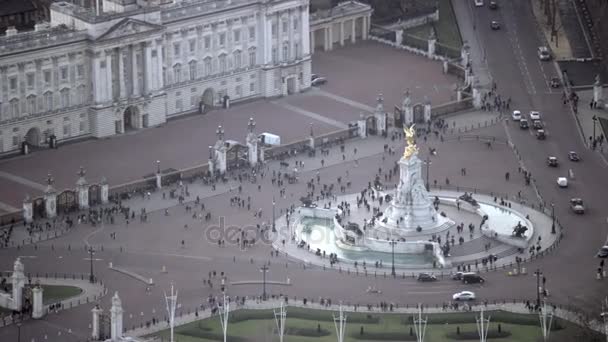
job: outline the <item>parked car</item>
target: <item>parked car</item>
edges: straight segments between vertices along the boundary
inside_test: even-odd
[[[474,292],[470,291],[463,291],[461,292],[455,293],[452,297],[454,301],[466,301],[475,300],[476,297]]]
[[[540,113],[537,111],[530,111],[529,115],[531,120],[540,120]]]
[[[546,138],[546,134],[544,130],[542,129],[540,129],[536,131],[536,136],[538,140],[545,140]]]
[[[570,199],[570,206],[573,212],[577,214],[584,214],[585,210],[583,202],[584,201],[580,198],[574,198]]]
[[[490,1],[489,6],[490,9],[494,10],[498,9],[498,5],[496,1]]]
[[[533,120],[533,128],[536,129],[543,129],[543,126],[541,121],[539,120]]]
[[[492,20],[490,26],[492,30],[499,30],[500,28],[500,23],[498,21],[494,20]]]
[[[419,273],[417,279],[418,281],[425,282],[429,282],[436,281],[437,279],[435,275],[427,273]]]
[[[476,7],[480,7],[483,6],[484,2],[483,4],[483,0],[474,0],[475,5]]]
[[[316,74],[312,74],[311,77],[311,86],[318,86],[327,83],[327,79]]]
[[[557,179],[557,183],[560,188],[567,188],[568,186],[568,181],[566,177],[558,177]]]
[[[559,165],[557,157],[551,156],[550,155],[547,159],[547,165],[551,167],[557,167]]]
[[[528,129],[529,127],[528,121],[527,120],[522,118],[521,120],[520,118],[519,125],[521,129]]]
[[[467,274],[463,274],[462,279],[463,283],[467,284],[474,283],[484,283],[485,281],[486,280],[479,275],[480,274],[474,273],[465,273]]]
[[[546,46],[540,46],[537,51],[539,59],[542,61],[547,61],[551,60],[551,54],[549,50]]]
[[[512,113],[512,118],[514,121],[518,121],[521,120],[522,116],[521,115],[521,111],[517,110],[514,110]]]
[[[596,255],[597,257],[602,258],[608,258],[608,245],[604,245],[606,246],[601,247],[598,251]]]
[[[557,77],[552,77],[550,83],[551,88],[559,88],[561,86],[561,82],[559,78]]]
[[[578,156],[577,152],[573,151],[571,151],[568,153],[568,157],[570,161],[572,161],[576,162],[580,161],[580,157]]]

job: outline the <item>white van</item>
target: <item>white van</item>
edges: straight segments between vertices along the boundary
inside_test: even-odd
[[[476,7],[480,7],[484,5],[483,0],[474,0],[475,5]]]

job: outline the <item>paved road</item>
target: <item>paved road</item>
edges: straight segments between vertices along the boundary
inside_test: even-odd
[[[480,41],[486,48],[490,68],[500,93],[513,99],[513,107],[526,113],[530,110],[540,110],[549,135],[547,141],[538,141],[526,130],[521,130],[513,124],[509,125],[508,130],[526,165],[536,179],[545,201],[555,203],[556,215],[566,228],[566,239],[561,245],[556,256],[532,264],[530,268],[541,267],[553,289],[553,295],[568,299],[573,304],[584,306],[595,302],[606,295],[605,284],[594,280],[599,261],[593,255],[606,239],[607,230],[606,217],[608,208],[605,204],[607,199],[608,179],[606,175],[606,166],[598,156],[586,149],[570,110],[562,105],[560,93],[553,92],[547,84],[547,79],[558,73],[554,63],[539,61],[534,51],[541,43],[529,2],[523,1],[500,1],[500,13],[493,13],[486,7],[472,10],[479,24],[477,32]],[[587,204],[587,213],[583,216],[576,216],[568,209],[568,200],[572,197],[582,197]],[[568,189],[559,189],[555,183],[556,177],[565,176],[571,167],[576,176]],[[488,22],[497,15],[501,17],[505,29],[498,31],[490,31]],[[558,156],[562,164],[558,169],[546,168],[545,160],[548,155]],[[577,164],[569,162],[566,155],[569,150],[576,150],[582,155],[583,161]]]
[[[560,94],[551,92],[545,80],[557,72],[552,63],[538,63],[535,53],[539,40],[529,4],[523,2],[502,1],[499,13],[490,13],[487,8],[466,10],[476,17],[477,27],[474,39],[486,47],[488,66],[501,94],[512,97],[512,107],[526,112],[532,109],[541,110],[549,135],[546,141],[537,141],[529,131],[521,130],[513,124],[492,127],[481,133],[511,138],[523,159],[524,166],[531,171],[545,200],[555,203],[556,213],[566,229],[566,236],[556,253],[526,265],[529,270],[541,268],[546,277],[552,300],[578,306],[596,307],[595,303],[605,295],[605,281],[595,281],[595,269],[599,261],[593,255],[606,237],[605,207],[608,184],[604,165],[596,155],[585,149],[571,114],[562,104]],[[205,231],[195,228],[186,231],[182,227],[189,220],[187,215],[166,217],[160,212],[152,212],[150,218],[155,228],[137,224],[106,227],[95,238],[108,243],[105,252],[98,252],[98,271],[112,290],[119,290],[125,302],[127,327],[149,320],[153,316],[162,317],[162,290],[167,288],[171,280],[179,279],[181,300],[185,309],[201,303],[209,293],[217,294],[218,279],[211,290],[200,284],[210,269],[225,270],[231,280],[261,279],[258,267],[264,262],[271,261],[270,280],[284,281],[288,276],[293,286],[271,288],[272,293],[280,292],[301,298],[324,296],[347,301],[374,302],[381,300],[405,303],[425,302],[440,303],[463,286],[446,280],[431,284],[418,284],[410,278],[394,280],[390,278],[343,274],[315,269],[305,269],[282,258],[270,258],[268,249],[259,246],[244,252],[229,246],[224,248],[211,244],[196,244]],[[87,272],[88,264],[82,261],[85,251],[66,251],[65,243],[82,246],[82,240],[95,231],[90,227],[83,226],[59,241],[49,241],[39,250],[0,250],[0,265],[6,269],[17,253],[37,254],[38,258],[29,261],[27,267],[34,272],[42,272],[49,268],[49,260],[62,260],[52,267],[58,271]],[[520,189],[529,191],[518,177],[509,183],[504,182],[503,170],[514,170],[518,167],[505,157],[509,154],[500,153],[480,159],[467,147],[448,154],[448,158],[466,164],[475,162],[476,177],[463,177],[455,181],[467,185],[490,184],[494,190],[514,193]],[[534,276],[508,277],[502,272],[486,274],[487,284],[473,286],[479,297],[493,299],[509,297],[534,299],[536,286]],[[250,212],[227,206],[231,193],[224,194],[207,203],[210,210],[227,214],[233,224],[251,224],[268,219],[271,197],[279,198],[277,187],[263,187],[259,193],[255,187],[248,186],[244,192],[255,194],[256,202],[265,214],[261,220],[253,220]],[[63,339],[69,341],[88,334],[89,306],[83,306],[38,323],[27,322],[29,338],[39,338],[42,331],[56,332],[71,326],[77,336]],[[383,161],[366,158],[357,169],[351,162],[322,169],[324,179],[332,179],[349,170],[355,184],[365,184],[373,169]],[[143,295],[143,284],[102,267],[110,258],[116,264],[155,278],[157,284],[150,295]],[[567,201],[572,196],[580,196],[587,202],[588,214],[577,217],[568,210]],[[577,176],[568,189],[557,189],[554,178],[565,173],[571,167]],[[458,176],[461,164],[451,163],[432,172],[440,179]],[[578,164],[569,164],[565,154],[570,149],[579,150],[584,160]],[[547,169],[545,162],[546,155],[558,155],[563,165],[557,169]],[[260,294],[259,285],[242,285],[232,294]],[[501,15],[504,30],[490,31],[489,22],[494,15]],[[119,230],[119,241],[108,241],[109,230]],[[10,338],[15,334],[14,329],[0,329],[0,336]],[[371,285],[384,290],[379,296],[365,291]],[[280,203],[287,205],[297,200],[289,196]],[[179,248],[179,239],[187,241],[186,249]],[[167,266],[168,274],[160,274],[161,265]],[[48,249],[51,244],[63,245],[54,251]],[[109,298],[104,298],[103,305],[108,308]],[[127,246],[120,252],[120,244]],[[466,6],[469,2],[457,2]]]

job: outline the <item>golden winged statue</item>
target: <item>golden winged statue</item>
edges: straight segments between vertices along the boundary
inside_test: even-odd
[[[415,124],[412,124],[409,128],[405,127],[403,129],[405,134],[407,145],[404,152],[403,157],[407,159],[413,155],[418,153],[418,149],[415,143],[415,133],[416,133],[414,128]]]

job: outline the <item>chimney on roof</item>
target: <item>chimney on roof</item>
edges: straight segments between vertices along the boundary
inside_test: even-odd
[[[6,36],[8,37],[12,36],[17,35],[18,31],[17,30],[14,26],[9,26],[6,30]]]

